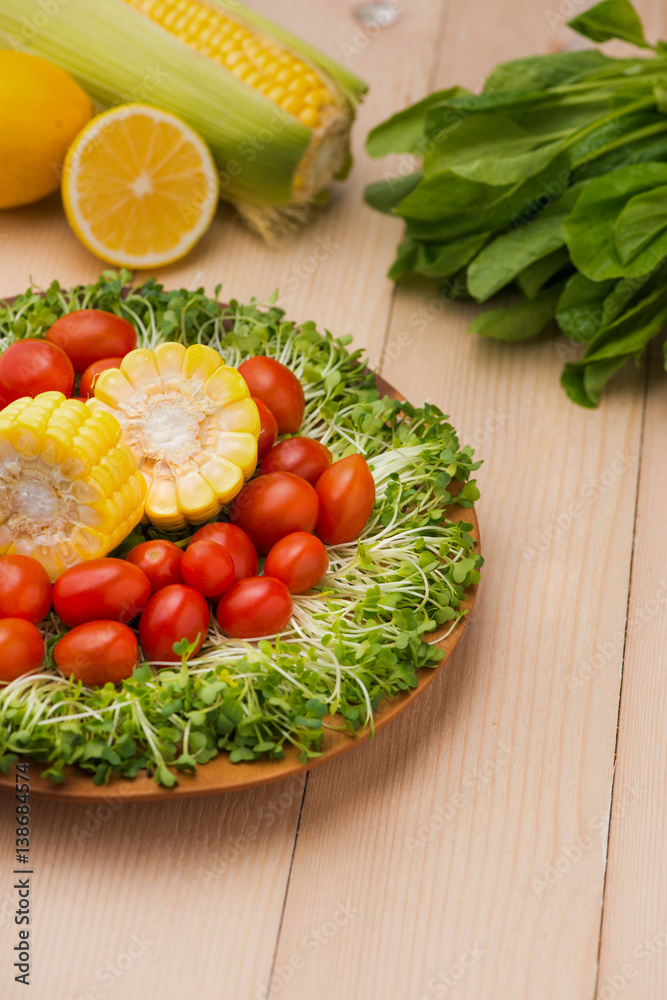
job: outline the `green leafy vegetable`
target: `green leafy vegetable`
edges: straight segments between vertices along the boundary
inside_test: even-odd
[[[523,298],[477,316],[469,331],[498,340],[519,341],[542,335],[555,320],[562,333],[586,350],[566,366],[562,381],[568,396],[583,406],[595,406],[608,379],[628,361],[637,358],[666,321],[661,290],[667,270],[667,44],[648,44],[638,15],[628,0],[605,0],[571,20],[570,27],[596,42],[619,39],[653,51],[650,57],[614,59],[594,49],[537,56],[501,63],[491,73],[477,96],[455,87],[433,94],[376,127],[369,137],[368,152],[375,157],[402,151],[422,157],[421,170],[393,181],[390,177],[366,190],[367,202],[374,208],[404,218],[406,232],[388,276],[397,281],[412,273],[445,280],[441,293],[444,298],[470,297],[485,303],[502,290],[515,289]]]
[[[613,39],[619,39],[644,48],[651,48],[645,38],[641,22],[636,12],[628,0],[605,0],[601,3],[571,20],[570,24],[577,32],[597,42],[603,42]]]

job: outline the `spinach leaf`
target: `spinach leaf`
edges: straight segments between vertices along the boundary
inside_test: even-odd
[[[602,361],[624,354],[636,354],[642,351],[650,340],[659,334],[667,323],[667,290],[663,285],[625,312],[614,321],[600,328],[589,343],[584,356],[585,361]]]
[[[548,168],[525,181],[502,188],[478,184],[445,171],[437,177],[425,178],[396,209],[396,214],[406,217],[406,235],[411,239],[441,242],[457,239],[467,235],[501,229],[511,224],[520,225],[538,216],[545,205],[568,189],[570,176],[566,154],[561,154]]]
[[[569,21],[568,25],[580,34],[597,42],[603,42],[613,39],[623,40],[643,48],[651,48],[645,38],[642,25],[638,15],[629,0],[601,0],[603,1]]]
[[[613,279],[602,282],[595,282],[579,273],[575,273],[568,281],[563,291],[557,307],[556,318],[561,329],[572,341],[583,342],[589,341],[603,324],[605,319],[604,305],[605,299],[616,283]]]
[[[533,299],[551,278],[559,274],[570,262],[569,254],[566,247],[562,247],[527,266],[517,277],[519,287],[528,299]]]
[[[619,258],[624,265],[628,264],[653,245],[654,252],[660,256],[667,256],[667,184],[652,189],[631,199],[622,211],[614,227],[614,242]]]
[[[541,292],[534,300],[525,300],[505,308],[488,310],[482,313],[470,324],[468,332],[479,334],[488,338],[510,342],[527,340],[537,336],[551,323],[555,316],[556,308],[563,286],[558,285]]]
[[[624,207],[635,196],[667,183],[667,164],[647,163],[630,166],[592,180],[582,193],[564,226],[568,248],[573,262],[582,273],[595,282],[617,277],[642,275],[654,269],[665,255],[661,248],[660,237],[628,264],[624,264],[618,254],[614,240],[614,227]]]
[[[484,92],[510,91],[544,89],[573,82],[592,72],[606,67],[616,61],[596,50],[583,50],[571,52],[560,52],[508,61],[497,65],[486,80],[484,86]]]
[[[366,143],[366,150],[371,157],[377,158],[393,153],[423,154],[428,141],[425,136],[425,124],[428,110],[452,97],[458,97],[471,93],[464,88],[453,87],[446,90],[436,92],[396,114],[377,126],[369,133]]]
[[[445,244],[437,244],[423,243],[407,240],[400,244],[397,250],[397,257],[388,273],[388,277],[397,281],[410,272],[431,277],[450,276],[461,270],[478,252],[492,233],[483,233]]]
[[[531,224],[498,237],[481,251],[468,267],[468,287],[471,294],[478,302],[483,302],[512,281],[528,266],[562,247],[565,242],[563,230],[564,215],[554,215],[539,218]]]
[[[570,363],[565,365],[561,378],[561,384],[569,398],[579,405],[589,408],[597,407],[602,390],[610,378],[633,357],[629,355],[606,361],[594,363]]]
[[[400,203],[422,180],[422,172],[416,172],[405,176],[387,179],[369,184],[365,189],[364,196],[366,203],[378,211],[390,214]]]
[[[591,155],[573,166],[573,176],[575,180],[591,179],[632,164],[648,162],[667,161],[667,121],[663,119],[660,125],[659,131],[666,134],[652,134],[645,136],[631,132],[621,144],[616,144],[614,148],[605,147],[599,151],[599,155]]]

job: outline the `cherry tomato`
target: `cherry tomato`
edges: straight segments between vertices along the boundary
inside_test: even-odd
[[[136,331],[128,321],[105,311],[93,309],[87,309],[66,314],[56,321],[46,334],[46,340],[57,345],[68,355],[77,373],[84,373],[89,366],[97,361],[114,357],[123,357],[136,347]]]
[[[114,368],[119,368],[123,358],[118,356],[98,360],[89,365],[85,370],[81,378],[80,385],[80,393],[84,400],[94,396],[94,387],[98,377],[104,371]]]
[[[278,472],[264,475],[249,482],[236,497],[230,509],[230,520],[246,532],[260,554],[265,554],[283,537],[296,531],[312,532],[318,519],[318,499],[314,488],[303,479],[290,473]]]
[[[133,548],[126,556],[126,560],[141,569],[149,579],[151,590],[151,596],[158,590],[166,586],[182,582],[181,565],[183,557],[183,551],[172,542],[167,540],[158,539],[141,543]]]
[[[9,682],[42,665],[44,655],[44,644],[41,634],[35,625],[21,618],[2,618],[0,622],[0,681]]]
[[[33,558],[21,555],[6,555],[0,558],[0,618],[21,618],[36,624],[42,621],[51,609],[52,589],[50,579],[44,567]]]
[[[316,534],[328,545],[342,544],[356,539],[366,524],[372,512],[375,499],[375,484],[367,463],[361,455],[355,454],[335,462],[322,475],[315,486],[320,503]]]
[[[275,418],[273,414],[266,404],[258,397],[252,397],[258,409],[261,423],[261,428],[257,444],[258,462],[260,462],[273,446],[276,440],[278,433],[278,426]]]
[[[217,609],[217,620],[223,632],[233,638],[258,638],[264,636],[273,636],[284,629],[292,616],[293,604],[289,591],[282,582],[271,577],[257,576],[242,580],[236,583],[222,596]]]
[[[316,439],[299,436],[282,441],[275,445],[262,461],[259,471],[260,475],[272,472],[289,472],[306,480],[314,486],[324,471],[331,465],[332,455],[328,448]]]
[[[0,391],[7,404],[24,396],[34,397],[43,392],[52,391],[61,391],[67,398],[71,394],[74,381],[74,371],[70,359],[57,345],[36,339],[17,340],[0,356]]]
[[[253,543],[246,533],[240,527],[224,522],[216,522],[204,526],[195,533],[190,541],[190,545],[203,540],[216,542],[228,551],[233,560],[236,580],[257,575],[258,567],[258,555]]]
[[[149,660],[173,662],[180,661],[181,655],[174,652],[173,645],[185,638],[190,643],[197,641],[196,652],[200,649],[205,640],[210,620],[209,609],[205,599],[200,593],[188,586],[177,584],[163,588],[152,596],[142,613],[139,623],[139,637],[145,655]]]
[[[108,682],[115,684],[130,676],[139,662],[139,650],[136,635],[128,626],[117,621],[97,620],[79,625],[63,636],[56,644],[53,653],[55,664],[66,677],[72,676],[89,686],[102,686]]]
[[[53,604],[56,612],[63,622],[70,627],[101,619],[127,622],[134,618],[145,606],[150,596],[151,584],[146,574],[137,566],[123,559],[106,557],[81,563],[66,570],[56,581],[53,588]]]
[[[323,543],[316,536],[303,532],[296,532],[283,538],[274,545],[267,556],[264,568],[265,576],[280,580],[292,594],[300,594],[309,590],[317,584],[326,572],[329,564],[328,553]]]
[[[276,420],[279,433],[294,433],[300,429],[305,407],[305,400],[301,383],[289,368],[274,359],[263,356],[257,356],[247,360],[240,365],[239,369],[250,390],[251,396],[259,398],[272,412]]]
[[[235,581],[235,571],[233,559],[229,552],[219,544],[213,541],[201,540],[189,546],[184,555],[182,565],[183,581],[189,586],[208,598],[220,597]]]

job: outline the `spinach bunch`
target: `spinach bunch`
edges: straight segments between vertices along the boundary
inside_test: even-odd
[[[522,341],[556,328],[553,320],[570,339],[562,383],[571,400],[595,408],[606,381],[629,360],[640,358],[646,345],[667,323],[667,79],[667,42],[647,43],[639,17],[628,0],[605,0],[568,23],[579,33],[599,43],[616,37],[652,52],[634,58],[614,59],[593,48],[514,60],[495,67],[479,95],[458,86],[432,94],[373,129],[366,146],[373,157],[402,153],[402,172],[366,188],[366,200],[375,209],[404,218],[406,229],[388,276],[397,281],[410,273],[445,279],[441,292],[447,298],[470,297],[481,304],[508,286],[520,291],[520,301],[482,313],[470,326],[472,332],[503,341]],[[421,170],[414,171],[415,157],[421,157]]]

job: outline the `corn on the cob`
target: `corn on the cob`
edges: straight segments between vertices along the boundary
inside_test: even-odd
[[[148,485],[145,507],[146,518],[164,530],[176,530],[190,523],[197,524],[215,517],[223,504],[232,499],[255,469],[260,422],[258,412],[244,380],[237,370],[225,366],[220,355],[209,347],[197,344],[185,348],[181,343],[165,342],[154,351],[139,349],[127,354],[119,369],[110,369],[101,374],[95,385],[95,397],[86,404],[95,412],[108,410],[121,424],[124,441],[132,451]]]
[[[68,567],[85,560],[104,556],[121,542],[142,518],[146,484],[128,447],[120,441],[122,428],[114,418],[105,412],[94,413],[81,401],[66,398],[60,392],[45,392],[33,398],[25,397],[16,400],[0,412],[0,555],[16,553],[35,557],[54,580]]]
[[[314,130],[320,129],[339,112],[340,101],[337,94],[329,88],[325,79],[309,64],[283,47],[203,0],[125,0],[137,10],[146,15],[177,38],[229,70],[233,75]]]
[[[311,200],[349,166],[349,133],[355,106],[366,89],[361,80],[329,58],[235,0],[68,0],[43,30],[38,27],[45,17],[40,0],[1,0],[0,29],[14,46],[38,53],[66,68],[98,102],[105,106],[139,100],[171,111],[189,123],[206,139],[219,166],[222,197],[235,202],[260,231],[295,214],[294,208]]]

